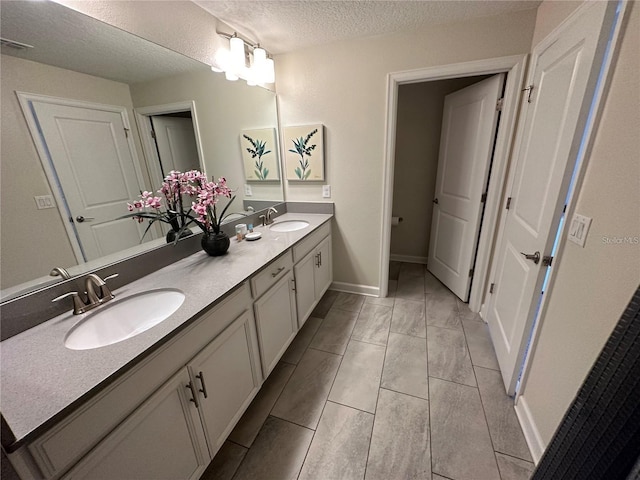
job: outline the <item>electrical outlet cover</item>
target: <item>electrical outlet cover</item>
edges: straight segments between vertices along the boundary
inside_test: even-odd
[[[573,218],[569,227],[569,232],[568,239],[573,242],[583,247],[585,243],[589,228],[592,221],[592,218],[577,214],[574,214]]]
[[[250,185],[249,184],[245,184],[244,187],[245,192],[245,196],[252,196],[252,189]]]
[[[322,190],[322,194],[323,198],[330,198],[331,196],[331,186],[329,185],[323,185]]]

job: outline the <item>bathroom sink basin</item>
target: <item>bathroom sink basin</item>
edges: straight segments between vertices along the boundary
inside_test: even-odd
[[[178,309],[184,301],[185,295],[178,290],[170,289],[159,289],[136,294],[123,299],[116,299],[90,313],[70,330],[65,337],[65,347],[74,350],[85,350],[110,345],[132,337],[149,329],[166,319]]]
[[[303,229],[309,226],[308,222],[301,220],[288,220],[275,223],[270,226],[270,230],[277,232],[291,232]]]

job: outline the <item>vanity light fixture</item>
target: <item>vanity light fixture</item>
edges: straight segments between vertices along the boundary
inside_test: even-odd
[[[227,79],[232,81],[242,78],[246,80],[248,85],[254,85],[271,83],[275,82],[274,62],[265,49],[258,44],[254,45],[245,41],[235,32],[233,35],[219,33],[220,36],[229,39],[229,50],[224,52],[220,51],[216,55],[216,59],[215,64],[211,67],[213,71],[224,71]],[[248,56],[250,65],[247,67],[247,49],[249,53]]]

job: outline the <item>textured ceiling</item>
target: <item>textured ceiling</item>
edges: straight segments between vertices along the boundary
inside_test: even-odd
[[[496,15],[516,11],[537,8],[542,1],[495,0],[459,0],[437,1],[433,0],[403,1],[374,1],[370,0],[348,1],[300,1],[192,0],[198,5],[235,29],[249,40],[259,43],[272,53],[283,53],[306,47],[330,43],[338,40],[387,34],[423,29],[435,25],[457,22],[477,17]]]
[[[130,84],[147,81],[196,69],[207,68],[204,64],[177,53],[53,2],[10,1],[2,0],[0,11],[0,31],[2,37],[34,46],[34,49],[18,50],[2,46],[2,53],[42,63]]]

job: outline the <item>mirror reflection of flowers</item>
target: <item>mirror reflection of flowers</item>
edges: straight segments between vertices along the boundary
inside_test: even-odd
[[[294,144],[295,149],[289,149],[289,152],[296,153],[301,157],[299,161],[300,166],[295,168],[296,177],[301,180],[307,180],[311,173],[311,169],[309,167],[309,160],[304,158],[312,156],[312,152],[318,146],[315,144],[308,146],[311,137],[317,133],[319,129],[313,129],[305,138],[301,137],[291,140]]]
[[[260,139],[255,140],[243,133],[243,137],[248,140],[251,144],[253,148],[246,148],[247,152],[251,153],[252,159],[257,157],[257,160],[255,160],[255,168],[254,172],[259,180],[266,180],[268,176],[269,170],[264,165],[262,160],[262,156],[272,152],[269,150],[265,151],[266,145],[266,141],[258,140]]]
[[[126,217],[131,217],[139,222],[149,219],[149,225],[145,231],[143,237],[155,222],[159,221],[170,225],[175,235],[176,240],[187,233],[189,225],[195,224],[206,233],[218,233],[226,211],[235,198],[227,185],[224,177],[218,179],[219,182],[209,181],[201,171],[192,170],[187,172],[171,171],[165,178],[158,192],[161,196],[157,196],[147,191],[142,192],[139,199],[128,205],[128,211],[133,212]],[[218,217],[216,205],[222,196],[231,199]]]

